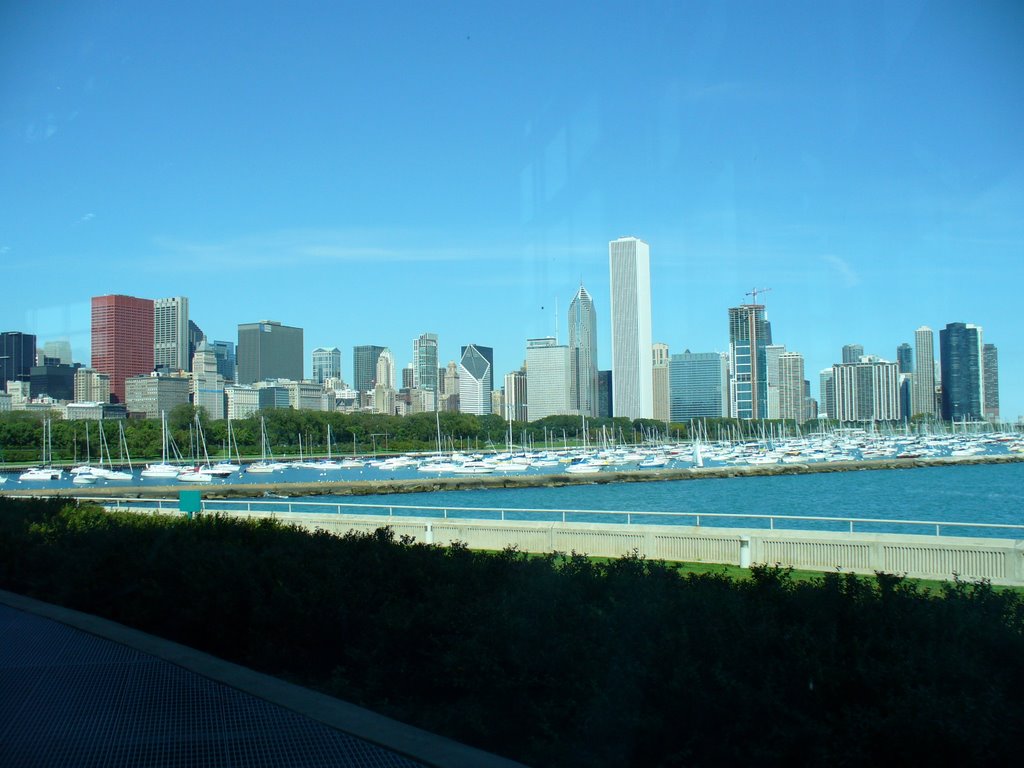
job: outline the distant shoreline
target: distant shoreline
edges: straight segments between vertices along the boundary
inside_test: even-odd
[[[659,482],[741,477],[760,477],[838,472],[974,465],[1024,463],[1024,453],[1011,455],[860,460],[856,461],[665,469],[646,471],[608,471],[585,475],[554,474],[514,475],[487,475],[467,477],[422,478],[372,481],[350,480],[305,483],[297,482],[206,486],[180,483],[142,488],[135,486],[94,488],[28,489],[2,489],[0,496],[37,496],[114,497],[130,499],[174,498],[180,490],[200,490],[204,499],[262,499],[266,493],[291,498],[317,496],[360,496],[501,488],[508,489],[641,482]]]

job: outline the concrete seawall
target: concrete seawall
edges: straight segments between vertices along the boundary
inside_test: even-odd
[[[356,496],[497,488],[523,488],[639,482],[649,482],[785,475],[969,465],[1023,463],[1024,455],[986,456],[867,460],[829,463],[787,464],[671,469],[644,471],[609,471],[588,475],[552,474],[512,475],[493,475],[443,478],[433,477],[393,480],[347,480],[314,482],[260,483],[229,485],[191,485],[183,483],[150,487],[130,486],[123,487],[44,489],[4,489],[0,495],[147,498],[169,498],[186,489],[199,489],[207,499],[253,498],[266,495],[309,496]]]

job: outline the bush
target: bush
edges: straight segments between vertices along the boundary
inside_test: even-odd
[[[1,499],[0,504],[0,586],[110,618],[322,690],[423,727],[535,765],[698,765],[755,762],[766,764],[997,763],[1017,755],[1012,723],[1024,721],[1024,604],[1019,593],[956,581],[935,594],[901,578],[879,573],[874,581],[837,573],[798,583],[785,568],[754,567],[749,580],[734,581],[721,574],[683,574],[674,566],[635,555],[604,563],[574,554],[533,557],[512,549],[494,555],[396,540],[386,527],[369,535],[310,533],[276,523],[202,515],[194,520],[113,513],[63,502]]]

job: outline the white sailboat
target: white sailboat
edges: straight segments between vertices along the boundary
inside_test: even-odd
[[[177,476],[177,480],[181,482],[192,483],[208,483],[213,481],[214,477],[210,470],[210,465],[207,448],[201,426],[198,411],[195,418],[197,454],[196,458],[198,463],[198,448],[201,444],[203,456],[206,463],[181,470]]]
[[[48,481],[62,479],[63,471],[52,466],[52,448],[51,423],[50,419],[44,419],[43,424],[42,453],[42,462],[43,466],[29,469],[19,474],[19,481]]]
[[[261,460],[257,462],[252,463],[246,467],[246,473],[255,474],[268,474],[275,471],[274,465],[267,461],[268,447],[268,441],[265,424],[265,420],[261,415]]]
[[[227,457],[211,467],[208,472],[215,477],[227,477],[236,472],[241,472],[241,462],[236,440],[233,435],[232,424],[230,416],[227,421],[228,428],[227,439]],[[231,462],[232,448],[234,444],[236,463]]]
[[[94,467],[91,473],[98,477],[109,481],[120,482],[130,481],[134,479],[133,474],[119,470],[114,468],[111,453],[109,447],[106,442],[105,433],[102,420],[99,423],[100,445],[100,466]],[[104,452],[106,455],[107,466],[103,467]],[[120,434],[123,439],[123,427],[119,424],[121,430]]]
[[[168,456],[168,431],[166,413],[162,410],[161,415],[162,437],[162,449],[161,462],[147,465],[141,472],[141,476],[145,478],[151,478],[172,479],[176,478],[181,468],[169,463]]]

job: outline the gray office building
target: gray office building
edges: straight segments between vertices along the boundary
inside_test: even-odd
[[[268,379],[286,379],[298,381],[303,379],[303,329],[283,325],[276,321],[262,321],[257,323],[243,324],[238,325],[237,367],[239,384],[249,384]]]

